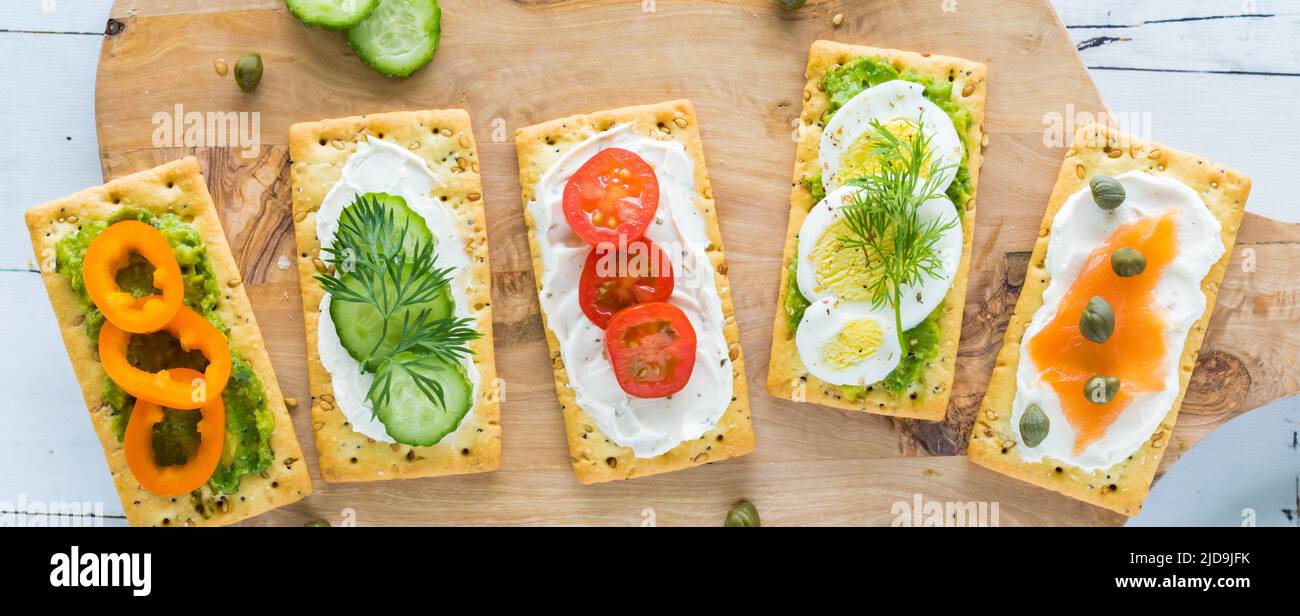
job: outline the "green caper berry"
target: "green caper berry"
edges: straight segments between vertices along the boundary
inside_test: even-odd
[[[1145,256],[1138,250],[1130,247],[1124,247],[1113,252],[1111,256],[1111,262],[1112,268],[1116,275],[1123,277],[1130,277],[1139,275],[1145,270],[1146,264]]]
[[[1084,395],[1091,402],[1098,404],[1106,404],[1112,401],[1117,393],[1121,383],[1117,377],[1112,376],[1096,375],[1086,381],[1084,387]]]
[[[1104,210],[1114,210],[1125,201],[1126,193],[1124,187],[1114,177],[1098,175],[1091,178],[1090,187],[1093,198],[1096,204]]]
[[[732,507],[725,517],[724,524],[725,527],[760,527],[761,524],[758,512],[755,506],[748,501],[741,501]]]
[[[1050,426],[1050,420],[1037,404],[1030,404],[1026,409],[1019,422],[1020,435],[1025,446],[1030,447],[1035,447],[1042,443],[1048,434]]]
[[[1093,296],[1081,314],[1079,323],[1081,334],[1088,340],[1098,344],[1105,343],[1114,332],[1115,318],[1113,310],[1107,301],[1099,296]]]
[[[263,74],[263,65],[262,60],[259,54],[254,53],[242,57],[235,63],[234,70],[234,78],[241,89],[246,93],[252,92],[258,85]]]
[[[804,6],[806,0],[776,0],[776,2],[783,10],[790,11],[798,10]]]
[[[323,519],[315,519],[304,523],[303,527],[331,527],[330,521]]]

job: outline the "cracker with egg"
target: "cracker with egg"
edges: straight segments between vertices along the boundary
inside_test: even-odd
[[[1128,516],[1137,515],[1146,497],[1171,434],[1210,318],[1219,287],[1229,261],[1250,188],[1249,177],[1200,157],[1128,135],[1097,123],[1079,128],[1061,166],[1029,263],[1027,275],[972,431],[967,453],[972,461],[992,470]],[[1132,170],[1177,180],[1198,193],[1208,210],[1220,224],[1224,253],[1200,283],[1207,302],[1203,313],[1188,333],[1179,360],[1178,393],[1162,422],[1138,450],[1118,464],[1091,472],[1049,458],[1029,463],[1018,456],[1011,420],[1024,335],[1036,311],[1043,305],[1043,294],[1050,281],[1045,261],[1054,217],[1072,194],[1089,187],[1089,179],[1097,175],[1117,176]]]
[[[25,217],[46,289],[95,431],[101,443],[128,522],[136,526],[189,526],[230,524],[297,501],[312,493],[310,478],[257,322],[197,160],[188,157],[29,209]],[[264,474],[243,476],[237,492],[219,498],[206,486],[199,488],[205,500],[211,498],[211,506],[197,506],[191,496],[164,497],[143,488],[129,471],[122,446],[113,432],[111,415],[103,397],[106,375],[98,359],[98,344],[87,335],[82,308],[68,280],[56,271],[55,248],[58,241],[87,221],[107,219],[124,206],[141,208],[157,216],[170,213],[180,216],[199,232],[222,293],[215,311],[229,327],[229,343],[232,350],[249,363],[263,385],[275,426],[270,442],[275,457]]]
[[[985,65],[966,59],[818,40],[813,43],[809,51],[803,109],[799,118],[796,157],[790,201],[791,206],[783,257],[767,382],[768,391],[778,398],[894,417],[937,421],[944,419],[954,378],[975,221],[975,196],[979,178],[987,71]],[[790,288],[791,264],[797,257],[800,229],[816,202],[804,179],[820,173],[819,145],[831,99],[822,86],[823,77],[830,71],[861,56],[886,60],[894,69],[952,82],[951,102],[968,111],[972,119],[965,133],[958,135],[965,147],[972,190],[961,217],[963,245],[955,276],[944,300],[935,310],[943,311],[938,318],[939,337],[937,357],[923,368],[919,379],[907,391],[897,395],[882,387],[868,387],[856,400],[847,398],[838,385],[827,383],[810,374],[799,355],[786,307],[787,293]]]
[[[637,458],[631,448],[618,445],[606,437],[589,414],[578,406],[556,338],[549,326],[545,326],[557,393],[563,413],[571,459],[577,479],[584,484],[646,476],[705,464],[751,453],[754,445],[743,359],[714,198],[708,176],[696,114],[689,100],[677,100],[655,104],[615,109],[567,117],[519,129],[516,138],[522,196],[537,287],[540,293],[544,262],[534,234],[536,222],[527,208],[543,175],[565,152],[593,135],[617,125],[630,124],[634,133],[651,139],[674,140],[682,144],[694,164],[695,204],[703,218],[709,243],[707,254],[715,273],[714,280],[725,322],[723,334],[730,354],[734,397],[715,426],[698,438],[681,442],[668,452],[651,458]]]
[[[490,268],[479,161],[469,115],[465,110],[451,109],[384,113],[295,124],[290,129],[290,158],[292,162],[292,198],[306,331],[314,432],[322,477],[331,482],[374,481],[484,472],[500,468],[501,444],[499,382],[496,376],[492,330]],[[317,235],[316,213],[326,195],[340,178],[345,163],[367,136],[397,144],[419,156],[443,183],[434,192],[458,224],[470,261],[465,299],[476,329],[483,335],[469,344],[481,381],[472,409],[459,428],[432,446],[422,447],[376,441],[353,430],[346,416],[336,405],[331,375],[323,366],[318,348],[319,307],[325,291],[314,275],[327,271]]]

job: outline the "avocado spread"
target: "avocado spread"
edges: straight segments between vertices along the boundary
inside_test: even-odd
[[[955,177],[946,194],[956,207],[959,217],[964,217],[965,208],[973,193],[968,161],[970,144],[964,142],[973,118],[969,110],[952,101],[952,83],[910,70],[899,71],[880,58],[864,55],[824,74],[821,83],[830,100],[830,106],[821,120],[823,127],[837,110],[862,91],[879,84],[898,79],[914,82],[924,87],[923,95],[946,113],[963,141],[963,156]],[[938,317],[943,311],[936,309],[921,323],[903,334],[910,345],[897,367],[878,384],[897,395],[905,392],[919,380],[926,365],[937,357],[940,334]],[[797,260],[791,261],[785,300],[789,330],[793,335],[810,303],[799,290],[796,273]],[[825,191],[820,171],[804,175],[801,181],[810,193],[814,204],[825,198]],[[840,386],[841,393],[849,400],[858,400],[876,385],[866,386]]]
[[[125,206],[107,220],[89,221],[56,244],[56,270],[70,282],[82,309],[87,335],[95,342],[105,318],[89,298],[82,277],[83,258],[89,245],[106,227],[123,220],[138,220],[156,227],[170,243],[183,274],[186,306],[202,315],[228,336],[230,330],[216,312],[220,299],[219,285],[198,231],[173,213],[157,217],[142,209]],[[237,491],[242,477],[266,470],[274,459],[269,440],[275,426],[261,381],[248,363],[232,350],[232,371],[222,397],[226,410],[226,435],[221,459],[208,485],[214,492],[228,494]],[[197,426],[200,415],[197,411],[165,409],[165,419],[154,427],[153,440],[156,462],[161,466],[182,464],[199,449]],[[186,367],[202,371],[207,362],[200,352],[183,352],[171,334],[161,332],[132,336],[127,353],[128,362],[139,369],[152,372],[166,368]],[[115,277],[120,288],[138,297],[158,292],[152,285],[152,265],[136,255]],[[136,400],[106,377],[103,396],[112,416],[112,427],[120,443]]]

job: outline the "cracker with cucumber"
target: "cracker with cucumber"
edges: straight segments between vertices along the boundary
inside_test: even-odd
[[[816,40],[809,51],[786,238],[767,380],[768,391],[776,397],[846,410],[933,421],[944,419],[954,377],[973,235],[986,83],[986,66],[966,59]]]
[[[500,462],[499,383],[494,365],[488,249],[478,157],[468,114],[462,110],[429,110],[378,114],[297,124],[290,128],[294,217],[307,339],[313,422],[322,476],[328,481],[367,481],[495,471]]]
[[[32,208],[25,218],[54,313],[128,522],[134,526],[193,526],[230,524],[297,501],[312,493],[308,471],[244,285],[196,158],[188,157]]]
[[[968,452],[971,461],[1004,474],[1128,516],[1139,514],[1171,435],[1231,254],[1250,188],[1249,178],[1220,164],[1097,124],[1080,127],[1063,161],[1045,213],[1020,294],[970,437]]]
[[[745,372],[713,192],[707,171],[698,121],[690,101],[680,100],[565,117],[517,130],[516,137],[524,209],[545,331],[574,471],[581,484],[648,476],[747,455],[754,447]]]

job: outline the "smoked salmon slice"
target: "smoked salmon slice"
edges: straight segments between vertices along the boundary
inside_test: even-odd
[[[1079,454],[1090,444],[1099,439],[1138,393],[1159,390],[1164,386],[1166,374],[1165,318],[1155,301],[1154,290],[1163,269],[1177,256],[1175,209],[1119,226],[1106,241],[1091,252],[1078,278],[1063,299],[1055,317],[1028,342],[1029,357],[1041,371],[1040,379],[1051,386],[1060,399],[1062,410],[1075,432],[1074,454]],[[1082,313],[1092,296],[1104,298],[1114,310],[1115,319],[1113,335],[1103,343],[1092,342],[1081,335],[1079,322]],[[1112,269],[1110,259],[1112,252],[1125,247],[1137,249],[1146,257],[1146,268],[1140,275],[1120,278]],[[1116,376],[1120,381],[1119,391],[1109,403],[1099,404],[1090,400],[1085,393],[1085,381],[1096,375]]]

